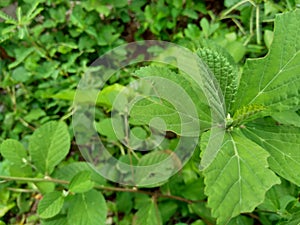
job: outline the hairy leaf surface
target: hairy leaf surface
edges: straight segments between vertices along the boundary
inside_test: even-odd
[[[211,70],[218,81],[219,83],[220,88],[224,96],[227,111],[229,112],[231,108],[231,104],[233,103],[237,89],[238,85],[238,72],[236,67],[224,56],[220,53],[215,50],[212,50],[208,48],[202,48],[197,51],[198,56],[204,61]]]

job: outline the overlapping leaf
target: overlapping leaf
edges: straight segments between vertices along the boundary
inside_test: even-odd
[[[300,186],[300,128],[293,127],[289,126],[279,126],[274,123],[272,124],[262,121],[259,122],[250,124],[245,127],[248,129],[243,129],[243,131],[247,136],[269,152],[270,156],[268,160],[271,169],[281,176],[290,181]]]

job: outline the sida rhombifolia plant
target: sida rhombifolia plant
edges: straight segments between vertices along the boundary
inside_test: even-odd
[[[216,49],[202,48],[197,50],[198,56],[205,62],[217,79],[224,98],[226,111],[225,125],[222,129],[225,133],[221,144],[208,164],[199,166],[198,172],[204,179],[204,193],[207,197],[202,198],[211,210],[211,214],[200,213],[202,221],[196,224],[204,224],[206,214],[212,217],[207,224],[215,223],[219,225],[232,224],[248,221],[238,215],[252,212],[270,198],[269,191],[285,180],[290,181],[293,185],[300,186],[300,126],[299,122],[300,96],[300,10],[276,16],[274,38],[269,53],[263,58],[247,60],[239,77],[237,68],[226,55]],[[193,204],[192,200],[166,194],[162,195],[137,189],[112,187],[108,185],[104,179],[89,167],[87,163],[79,162],[57,168],[67,155],[70,147],[70,137],[67,126],[63,122],[51,121],[36,130],[29,140],[29,145],[25,148],[20,142],[10,139],[3,142],[0,147],[1,155],[8,161],[9,169],[7,176],[1,176],[2,180],[33,183],[44,196],[38,205],[37,212],[44,225],[55,224],[86,224],[90,225],[105,224],[109,200],[105,200],[103,191],[139,192],[152,197],[143,199],[144,204],[137,204],[136,208],[137,212],[132,219],[132,224],[163,224],[167,222],[164,207],[157,207],[157,198],[162,197],[182,201],[188,204]],[[179,122],[177,116],[172,117],[169,105],[163,102],[152,102],[147,105],[147,101],[141,101],[144,107],[137,110],[133,108],[130,122],[132,126],[146,125],[155,116],[161,116],[168,115],[167,129],[180,135],[175,125]],[[139,68],[135,73],[136,77],[159,76],[171,79],[179,84],[189,93],[193,94],[190,89],[197,90],[190,81],[181,74],[165,67],[153,66]],[[204,116],[199,144],[202,152],[195,156],[199,159],[205,156],[211,130],[205,121]],[[300,218],[300,214],[296,212],[300,207],[295,205],[288,216],[279,218],[281,225],[296,224]],[[201,108],[204,104],[199,100],[198,110],[205,110]],[[197,203],[190,206],[197,212]],[[143,153],[142,159],[153,153]],[[161,185],[162,194],[166,185]],[[197,102],[197,95],[193,95],[195,102]],[[197,200],[197,189],[194,195]]]

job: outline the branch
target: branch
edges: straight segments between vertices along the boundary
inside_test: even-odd
[[[135,187],[131,188],[115,187],[109,187],[101,185],[97,185],[93,188],[106,191],[123,192],[139,193],[157,197],[160,198],[167,198],[187,203],[188,204],[199,202],[200,201],[195,201],[180,197],[181,196],[176,196],[167,194],[163,194],[159,192],[152,192],[148,191],[140,190]],[[47,176],[44,178],[32,178],[18,177],[4,176],[0,176],[0,180],[1,179],[5,181],[20,181],[37,183],[40,182],[51,182],[53,183],[66,185],[70,184],[70,182],[66,180],[62,180],[53,178]]]

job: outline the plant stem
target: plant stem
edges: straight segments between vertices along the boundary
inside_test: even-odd
[[[160,192],[155,192],[140,190],[135,187],[131,188],[115,187],[110,187],[101,185],[97,185],[93,188],[106,191],[123,192],[139,193],[157,197],[160,198],[167,198],[191,204],[200,201],[195,201],[184,198],[183,197],[166,194],[158,193]],[[40,182],[49,182],[68,185],[70,182],[66,180],[62,180],[49,177],[41,178],[36,178],[16,177],[4,176],[0,176],[0,179],[7,181],[20,181],[37,183]]]

